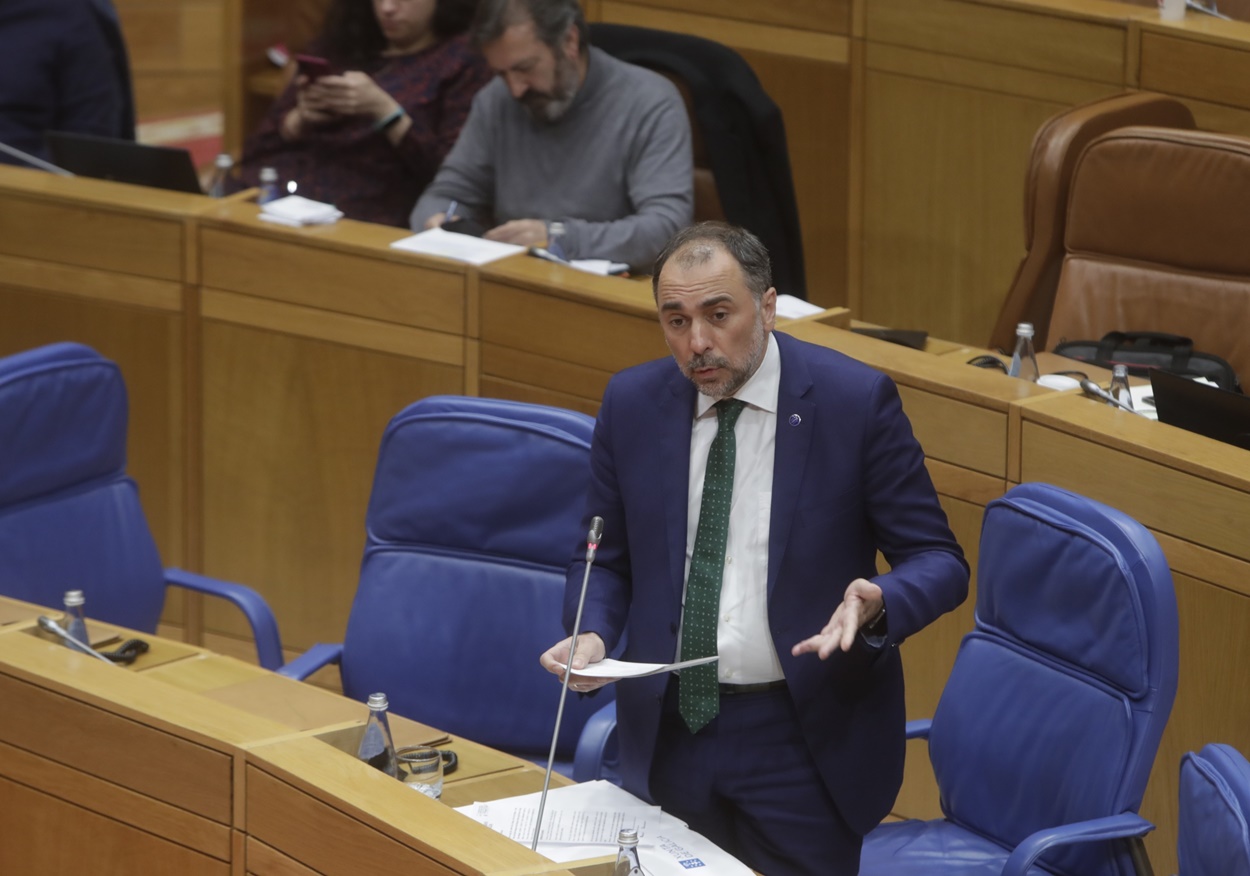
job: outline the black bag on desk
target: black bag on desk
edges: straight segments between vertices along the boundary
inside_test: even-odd
[[[1099,341],[1063,341],[1054,348],[1054,353],[1109,369],[1118,364],[1126,365],[1130,374],[1147,378],[1151,370],[1158,369],[1183,376],[1208,378],[1223,389],[1241,392],[1239,380],[1231,366],[1226,360],[1212,354],[1195,352],[1191,338],[1171,334],[1154,332],[1109,332]]]

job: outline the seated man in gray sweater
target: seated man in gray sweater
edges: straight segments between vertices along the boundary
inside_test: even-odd
[[[585,21],[578,0],[481,0],[471,35],[498,78],[478,93],[458,140],[413,210],[410,224],[417,230],[441,225],[449,208],[487,228],[485,238],[530,246],[547,246],[551,223],[561,223],[564,230],[557,244],[566,258],[607,258],[646,272],[669,238],[693,219],[691,138],[687,113],[677,88],[659,74],[625,63],[589,46]]]

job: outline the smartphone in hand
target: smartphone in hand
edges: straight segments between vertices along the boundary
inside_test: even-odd
[[[331,65],[325,58],[297,53],[296,58],[298,73],[308,78],[308,82],[313,82],[322,76],[333,74],[333,69]]]

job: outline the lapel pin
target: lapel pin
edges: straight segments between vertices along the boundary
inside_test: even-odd
[[[801,424],[801,417],[797,414],[791,414],[789,418],[789,424],[792,426],[797,426]]]

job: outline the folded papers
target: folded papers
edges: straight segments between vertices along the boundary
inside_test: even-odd
[[[289,195],[261,205],[260,220],[296,227],[307,225],[330,224],[343,217],[343,213],[331,204],[315,201],[299,195]]]

